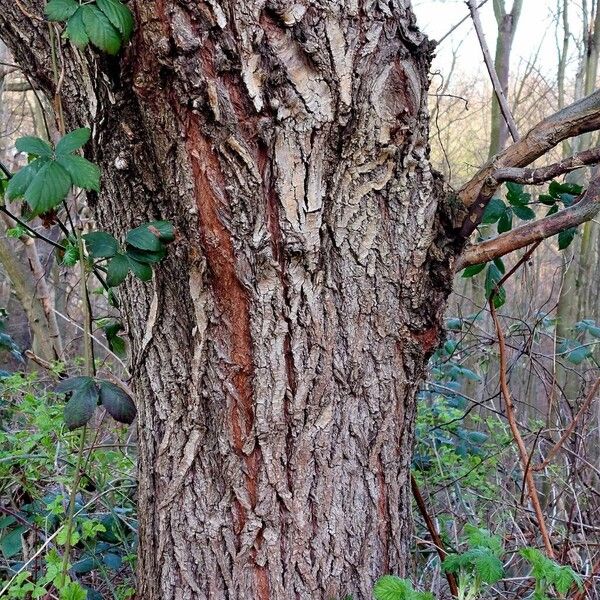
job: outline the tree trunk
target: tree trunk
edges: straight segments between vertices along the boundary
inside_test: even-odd
[[[416,390],[423,378],[426,361],[438,342],[443,310],[452,280],[452,261],[462,242],[448,238],[441,183],[428,161],[427,76],[432,46],[416,29],[409,3],[302,3],[231,0],[202,2],[134,1],[138,29],[130,50],[117,61],[64,48],[67,63],[63,102],[70,125],[95,124],[93,156],[103,168],[103,192],[93,203],[101,225],[118,234],[146,219],[170,219],[178,226],[178,242],[150,285],[129,280],[123,300],[131,334],[133,371],[139,411],[139,598],[144,600],[338,598],[350,593],[356,600],[370,597],[377,576],[405,571],[410,533],[410,466]],[[23,17],[9,5],[3,33],[18,58],[45,88],[52,90],[50,71],[40,58],[31,59]]]
[[[494,65],[504,96],[508,101],[509,95],[509,83],[510,63],[512,47],[516,30],[522,7],[522,0],[514,0],[510,13],[506,12],[505,0],[494,0],[493,5],[498,27]],[[492,93],[492,105],[489,159],[497,154],[505,147],[509,133],[508,128],[495,93]]]

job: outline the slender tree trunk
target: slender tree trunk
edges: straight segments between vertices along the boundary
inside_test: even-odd
[[[388,4],[262,2],[243,0],[201,3],[148,0],[134,3],[138,28],[132,47],[120,63],[67,49],[64,107],[71,126],[95,122],[95,146],[92,153],[103,169],[103,192],[94,204],[100,223],[117,234],[147,218],[169,218],[178,226],[178,242],[150,285],[129,281],[123,301],[132,337],[132,360],[139,412],[139,598],[144,600],[337,598],[351,593],[356,600],[370,598],[374,580],[383,573],[404,573],[410,536],[410,466],[416,391],[423,377],[427,359],[437,344],[443,310],[452,280],[451,262],[461,246],[444,232],[441,182],[431,170],[428,158],[427,76],[432,45],[417,31],[411,9],[399,1]],[[8,7],[14,17],[5,23],[3,34],[40,83],[51,89],[49,69],[23,45],[25,27],[17,9]]]
[[[512,46],[522,6],[523,0],[514,0],[510,13],[506,11],[505,0],[494,0],[493,4],[498,28],[494,64],[504,95],[508,99],[510,64]],[[496,94],[492,93],[491,131],[489,153],[490,159],[504,148],[508,139],[508,127],[502,114]]]

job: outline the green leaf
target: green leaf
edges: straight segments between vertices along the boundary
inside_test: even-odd
[[[72,430],[85,425],[91,420],[98,402],[99,391],[93,380],[82,387],[78,388],[74,390],[70,399],[65,406],[64,411],[64,420],[68,429]]]
[[[10,531],[0,539],[0,550],[5,559],[9,559],[23,551],[22,535],[27,532],[28,528],[24,526],[20,526]]]
[[[51,158],[54,154],[51,146],[45,141],[37,137],[27,136],[17,139],[15,146],[18,151],[41,157]]]
[[[576,196],[580,194],[583,189],[581,185],[570,183],[563,183],[561,184],[555,181],[552,181],[549,186],[549,193],[554,196],[558,197],[562,194],[568,194]]]
[[[78,155],[67,155],[58,157],[56,162],[62,166],[69,174],[73,185],[83,189],[89,190],[100,191],[100,170],[97,165]]]
[[[485,285],[486,297],[489,299],[497,284],[502,279],[503,271],[503,267],[502,263],[498,263],[498,261],[495,261],[490,264],[486,273]],[[500,287],[497,291],[494,297],[494,305],[497,309],[504,304],[506,300],[506,293],[504,288]],[[498,265],[502,265],[502,270]]]
[[[469,278],[474,276],[480,273],[485,268],[487,263],[481,263],[472,265],[464,269],[462,276],[464,278]]]
[[[131,245],[127,245],[127,255],[131,258],[139,262],[146,264],[154,264],[159,262],[166,256],[166,251],[163,246],[159,251],[154,252],[150,251],[146,251],[135,248]]]
[[[492,551],[495,555],[499,556],[502,554],[503,550],[501,538],[497,535],[493,535],[486,529],[482,528],[478,528],[468,523],[465,527],[465,532],[468,543],[471,548],[480,547],[487,548]],[[470,432],[473,433],[481,433],[479,432]]]
[[[445,572],[454,573],[458,573],[461,568],[462,568],[463,564],[462,556],[458,554],[451,554],[447,555],[442,564],[442,567]]]
[[[410,581],[390,575],[387,575],[380,578],[376,583],[373,590],[373,595],[376,600],[433,600],[433,596],[429,593],[415,591]]]
[[[126,255],[118,254],[111,258],[107,266],[107,285],[110,287],[115,287],[121,284],[125,279],[129,271],[129,261]]]
[[[63,380],[54,388],[54,392],[58,394],[63,394],[75,391],[83,388],[93,383],[93,378],[85,376],[78,376]]]
[[[507,208],[501,218],[499,219],[497,229],[498,233],[503,233],[512,230],[512,209]]]
[[[506,206],[504,202],[499,198],[492,198],[488,203],[484,211],[482,218],[482,224],[489,224],[496,223],[502,216],[506,210]]]
[[[563,250],[567,248],[573,241],[577,232],[577,227],[573,227],[562,231],[558,235],[558,242],[559,250]]]
[[[514,213],[519,219],[526,220],[531,220],[536,217],[535,213],[532,209],[527,206],[514,205],[512,209]]]
[[[8,199],[13,199],[23,197],[27,189],[36,175],[43,166],[48,163],[48,158],[41,158],[33,161],[29,164],[19,170],[9,181],[6,191],[6,195]]]
[[[556,570],[555,576],[552,578],[552,582],[557,591],[562,595],[566,595],[572,586],[576,584],[579,589],[583,589],[583,584],[581,579],[569,566],[563,566]]]
[[[125,340],[118,335],[119,332],[123,330],[123,326],[120,321],[112,319],[106,319],[99,322],[99,326],[103,329],[110,349],[112,351],[118,356],[123,357],[126,353]]]
[[[109,258],[115,256],[119,249],[118,241],[111,235],[102,231],[96,231],[84,235],[83,238],[85,240],[86,248],[91,257],[96,258]]]
[[[82,12],[82,17],[86,32],[91,42],[98,48],[111,55],[116,55],[119,51],[121,47],[121,37],[106,15],[94,5],[85,5],[80,8]]]
[[[549,216],[558,212],[559,211],[559,207],[558,204],[554,204],[556,205],[551,206],[547,213],[546,212],[546,216]]]
[[[553,196],[548,194],[540,194],[538,198],[539,202],[546,205],[551,206],[552,206],[556,203],[557,199]]]
[[[65,36],[76,46],[80,48],[87,46],[90,40],[85,28],[83,17],[83,8],[79,8],[68,21],[65,32]]]
[[[84,146],[89,141],[91,134],[90,128],[79,128],[65,135],[56,145],[56,153],[57,157],[67,155]]]
[[[504,570],[503,565],[499,558],[488,548],[476,548],[465,553],[466,558],[468,556],[474,567],[474,570],[482,581],[490,585],[495,583],[503,578],[504,574]]]
[[[135,405],[130,396],[123,390],[119,387],[107,381],[99,381],[100,395],[100,401],[110,415],[119,422],[129,424],[133,422],[137,413]]]
[[[157,227],[150,228],[150,224],[145,224],[128,232],[126,239],[127,243],[136,248],[143,250],[155,252],[161,250],[162,246],[160,235],[160,231]]]
[[[160,240],[164,243],[169,243],[174,241],[175,237],[174,228],[171,222],[165,221],[154,221],[147,224],[148,230],[158,236]]]
[[[567,354],[566,357],[568,361],[576,365],[583,363],[586,359],[592,356],[592,352],[588,347],[580,345]]]
[[[66,21],[77,11],[79,4],[73,0],[50,0],[45,7],[45,13],[49,21]]]
[[[72,244],[68,244],[65,249],[63,257],[62,262],[65,266],[71,267],[75,266],[78,262],[80,258],[79,252],[79,248]]]
[[[106,16],[114,27],[120,32],[124,42],[128,42],[132,35],[134,28],[134,19],[132,13],[129,8],[117,0],[97,0],[97,6]]]
[[[57,206],[67,195],[71,187],[71,179],[67,171],[55,161],[49,161],[41,167],[28,187],[24,195],[35,215],[42,214]]]
[[[87,600],[87,594],[86,590],[81,587],[78,583],[74,582],[70,582],[65,586],[61,589],[59,598],[62,600]]]
[[[136,277],[142,281],[148,281],[152,279],[152,269],[150,265],[135,260],[128,256],[129,266],[131,270]]]

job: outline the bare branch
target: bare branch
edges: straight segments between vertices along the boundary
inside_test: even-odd
[[[600,147],[578,153],[559,162],[543,167],[533,169],[529,168],[503,167],[494,172],[492,176],[498,183],[509,181],[522,184],[531,185],[537,185],[548,181],[554,178],[582,167],[600,162]]]
[[[534,222],[527,223],[508,232],[486,241],[467,247],[457,262],[457,270],[476,264],[487,262],[529,245],[557,234],[569,228],[577,226],[594,218],[600,211],[600,177],[592,181],[580,200],[568,208]]]
[[[520,140],[510,146],[490,161],[467,183],[458,191],[458,198],[468,209],[468,215],[460,227],[461,236],[468,237],[480,222],[486,206],[500,184],[493,176],[495,172],[504,167],[526,167],[565,139],[600,129],[600,89],[590,95],[561,110],[537,124]]]
[[[496,71],[493,60],[486,42],[478,12],[478,8],[473,0],[468,0],[467,5],[470,11],[484,59],[502,114],[513,139],[517,142],[520,138],[515,122]]]

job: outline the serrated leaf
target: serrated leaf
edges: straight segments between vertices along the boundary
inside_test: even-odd
[[[532,209],[527,206],[513,205],[513,212],[519,219],[524,220],[531,220],[535,218],[535,213]]]
[[[83,189],[89,190],[100,191],[100,170],[98,166],[83,157],[76,155],[68,155],[58,157],[56,162],[67,171],[71,179],[73,185]]]
[[[83,235],[87,250],[91,257],[96,258],[109,258],[115,256],[119,249],[118,241],[111,235],[102,231],[96,231]]]
[[[93,378],[86,376],[78,376],[62,380],[54,389],[54,392],[58,394],[63,394],[75,391],[93,383]]]
[[[458,554],[451,554],[447,555],[442,564],[442,567],[445,572],[454,573],[458,573],[461,568],[462,568],[463,564],[462,556]]]
[[[45,7],[45,14],[49,21],[65,21],[71,17],[78,9],[79,5],[75,0],[50,0]]]
[[[57,157],[67,155],[84,146],[89,141],[91,134],[90,128],[79,128],[67,134],[59,140],[56,146],[56,153]]]
[[[387,575],[380,578],[376,583],[373,590],[373,595],[376,600],[434,600],[431,594],[423,592],[418,592],[413,589],[412,584],[408,581],[392,575]]]
[[[100,394],[100,401],[110,415],[119,422],[129,424],[133,422],[136,416],[137,412],[134,402],[128,394],[118,386],[106,381],[99,382]]]
[[[482,528],[478,528],[472,525],[468,524],[465,527],[465,532],[468,543],[471,548],[480,547],[487,548],[499,557],[502,554],[503,550],[501,538],[497,535],[492,535],[489,530]],[[471,431],[469,435],[478,434],[484,437],[479,442],[483,442],[487,439],[487,435],[482,432]]]
[[[50,161],[43,165],[36,175],[33,178],[24,195],[31,208],[34,215],[40,215],[50,210],[58,205],[67,195],[71,187],[71,178],[66,170],[55,161]]]
[[[558,244],[559,250],[563,250],[567,248],[573,241],[577,232],[577,227],[573,227],[562,231],[558,235]]]
[[[106,15],[94,5],[85,5],[81,7],[83,23],[85,27],[85,31],[91,43],[101,50],[111,55],[116,55],[119,51],[121,47],[121,37]]]
[[[81,587],[78,583],[74,582],[70,582],[60,590],[60,600],[87,600],[87,594],[86,590]]]
[[[162,244],[160,237],[160,233],[158,229],[153,230],[149,229],[149,224],[145,224],[128,232],[126,238],[126,242],[137,249],[155,252],[161,250]]]
[[[93,381],[80,388],[74,390],[71,397],[65,406],[64,411],[64,420],[68,429],[72,430],[85,425],[91,420],[97,405],[98,401],[99,390]]]
[[[129,271],[129,262],[128,257],[122,254],[117,254],[109,260],[107,267],[107,285],[110,287],[115,287],[121,284],[125,279]]]
[[[148,264],[137,261],[128,256],[129,266],[131,270],[136,277],[142,281],[148,281],[152,279],[152,267]]]
[[[71,267],[75,266],[78,262],[80,258],[79,251],[79,247],[69,244],[64,251],[62,262],[65,266]]]
[[[496,223],[502,216],[506,210],[506,206],[504,202],[499,198],[492,198],[488,203],[484,211],[482,218],[482,224],[489,224]]]
[[[462,274],[462,278],[469,278],[475,276],[485,269],[487,263],[480,263],[478,264],[469,266],[465,268]]]
[[[8,183],[6,191],[6,195],[8,199],[13,199],[23,197],[27,189],[35,176],[44,165],[48,162],[48,158],[41,158],[33,161],[29,164],[25,166],[15,173]]]
[[[502,579],[504,575],[504,569],[501,561],[492,551],[487,548],[477,548],[466,553],[465,556],[469,556],[474,566],[474,570],[482,581],[491,585]]]
[[[68,21],[65,33],[65,35],[76,47],[83,48],[88,45],[90,40],[85,28],[83,20],[83,12],[82,8],[79,8]]]
[[[552,578],[552,582],[557,591],[562,595],[566,595],[572,586],[577,585],[581,590],[583,586],[581,579],[569,566],[563,566],[556,570],[554,577]]]
[[[50,158],[53,157],[53,149],[48,143],[40,138],[31,136],[28,136],[17,139],[15,146],[18,151],[42,157]]]
[[[117,0],[97,0],[97,6],[107,17],[112,24],[120,33],[123,39],[127,43],[130,39],[134,29],[134,19],[131,10],[126,6]]]

